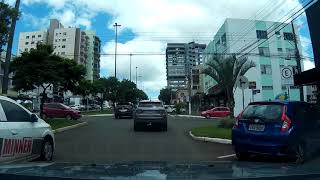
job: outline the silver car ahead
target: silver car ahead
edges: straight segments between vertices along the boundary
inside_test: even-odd
[[[141,127],[159,127],[162,131],[167,131],[167,113],[161,101],[157,101],[143,100],[145,101],[140,101],[134,113],[134,130],[137,131],[141,129]]]

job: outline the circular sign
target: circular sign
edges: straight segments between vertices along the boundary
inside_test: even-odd
[[[283,78],[288,79],[288,78],[292,78],[293,73],[291,69],[286,67],[282,69],[282,73],[281,73]]]
[[[237,82],[237,85],[240,89],[244,89],[243,90],[248,88],[249,87],[249,83],[248,79],[244,76],[240,76]]]

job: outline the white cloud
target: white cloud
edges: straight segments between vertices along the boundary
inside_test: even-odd
[[[304,71],[314,68],[315,68],[315,66],[314,62],[309,60],[310,59],[306,59],[303,61]]]
[[[122,26],[120,30],[127,28],[136,33],[136,37],[132,40],[124,44],[119,44],[119,52],[164,52],[167,41],[179,42],[198,41],[207,42],[211,40],[214,34],[222,24],[226,18],[240,18],[268,20],[274,21],[285,20],[284,15],[294,8],[298,9],[300,6],[298,0],[288,0],[282,1],[258,0],[241,0],[241,2],[234,0],[213,1],[209,0],[159,0],[155,1],[145,0],[134,0],[130,1],[124,0],[58,0],[41,1],[41,3],[45,3],[54,8],[52,14],[56,16],[65,23],[73,25],[82,25],[87,28],[91,28],[91,22],[97,13],[101,12],[111,14],[114,20],[107,25],[107,28],[112,28],[113,23],[118,21]],[[165,56],[133,56],[133,63],[140,67],[143,82],[145,88],[149,93],[158,91],[166,85]],[[129,67],[129,56],[119,56],[118,65],[118,72],[120,77],[128,77]],[[108,70],[111,76],[113,72],[114,57],[110,56],[103,56],[101,59],[101,67]],[[110,42],[103,45],[103,51],[114,53],[114,43]],[[41,0],[25,0],[29,3],[40,3]]]

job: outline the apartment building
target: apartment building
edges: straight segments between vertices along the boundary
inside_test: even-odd
[[[100,63],[100,40],[96,35],[94,31],[83,31],[79,28],[71,27],[64,27],[59,21],[51,18],[49,28],[45,30],[30,32],[21,32],[19,35],[18,55],[21,55],[22,52],[31,50],[36,48],[37,43],[42,43],[51,45],[54,49],[54,53],[62,57],[71,59],[75,60],[79,64],[85,65],[87,70],[86,79],[92,81],[98,77],[100,72]]]
[[[249,70],[245,75],[250,82],[256,83],[256,89],[261,92],[253,95],[251,89],[244,90],[244,100],[245,106],[252,101],[271,100],[275,99],[276,96],[282,93],[288,93],[291,100],[300,100],[300,91],[298,87],[294,86],[293,82],[284,84],[280,71],[284,67],[289,67],[296,71],[297,67],[297,61],[295,57],[295,46],[293,30],[291,24],[286,24],[275,22],[241,19],[227,19],[218,31],[206,49],[204,54],[216,53],[229,54],[242,52],[246,54],[247,59],[255,62],[256,67]],[[214,89],[217,89],[217,84],[210,76],[204,76],[202,83],[205,94],[212,94]],[[242,91],[238,88],[234,92],[235,104],[235,114],[240,113],[243,108],[242,105]],[[298,36],[297,41],[298,48],[301,54],[301,46]],[[252,44],[251,43],[257,43],[246,50],[242,49]],[[206,63],[208,60],[207,55],[204,59]],[[303,69],[303,63],[301,63],[302,71]],[[285,25],[286,25],[283,29],[279,29]]]

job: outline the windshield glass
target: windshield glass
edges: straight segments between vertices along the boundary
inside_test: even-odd
[[[162,107],[162,104],[159,102],[140,102],[138,106],[141,107]]]
[[[209,179],[217,176],[202,176],[204,172],[233,174],[223,179],[230,179],[239,174],[248,179],[266,173],[274,174],[303,173],[320,170],[320,112],[314,105],[320,105],[320,0],[0,0],[0,173],[5,172],[1,167],[4,163],[21,164],[49,164],[56,176],[61,174],[55,168],[65,169],[65,173],[81,172],[73,179],[82,178],[82,168],[66,167],[87,164],[95,170],[98,164],[111,165],[100,169],[102,176],[93,179],[137,179],[141,176],[151,176],[144,179]],[[122,164],[111,171],[112,163]],[[247,165],[257,170],[247,172]],[[309,168],[301,169],[302,165],[310,163]],[[111,174],[122,174],[120,178]],[[31,172],[21,168],[21,172]],[[199,168],[191,169],[198,164]],[[267,170],[271,165],[272,171]]]
[[[283,106],[281,105],[249,105],[243,113],[242,116],[243,119],[256,119],[254,118],[261,119],[267,121],[281,121],[282,110]]]

